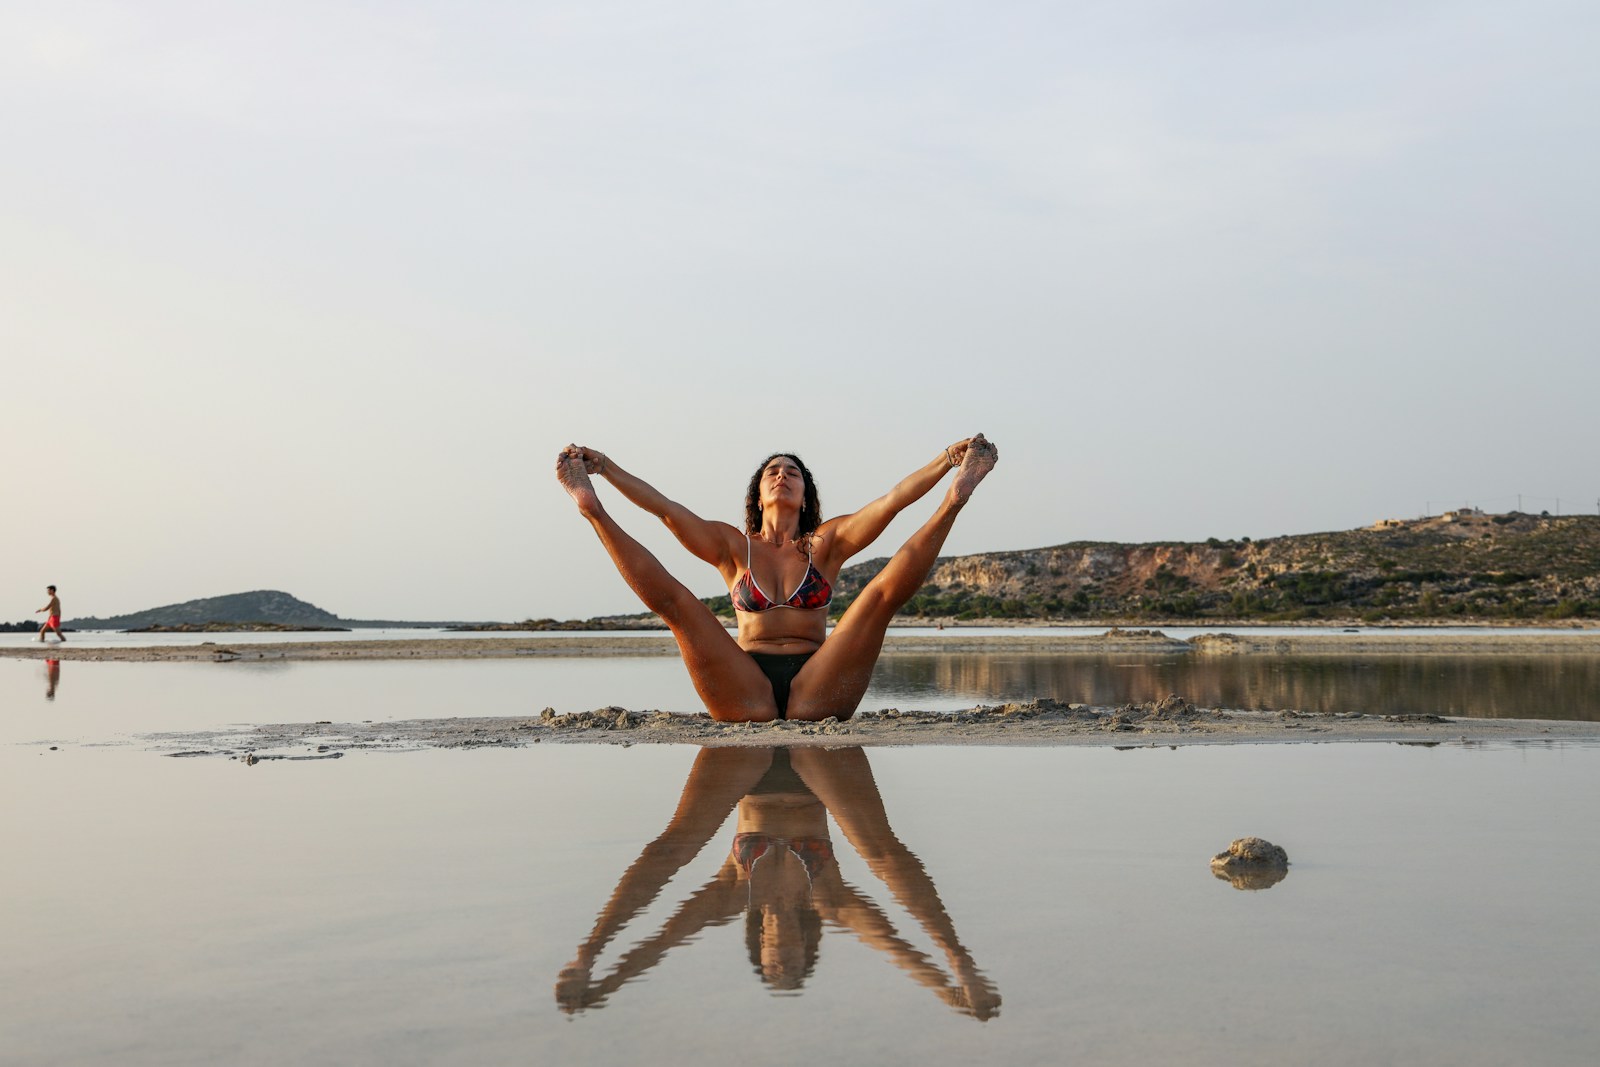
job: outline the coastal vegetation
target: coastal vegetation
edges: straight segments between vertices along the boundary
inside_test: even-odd
[[[1169,622],[1533,622],[1600,618],[1600,517],[1461,512],[1426,519],[1388,521],[1358,530],[1277,537],[1137,544],[1077,542],[1046,548],[941,559],[903,614],[915,619],[1073,621],[1118,623]],[[887,560],[877,559],[842,571],[831,610],[839,614]],[[726,596],[706,600],[719,613],[732,615]]]

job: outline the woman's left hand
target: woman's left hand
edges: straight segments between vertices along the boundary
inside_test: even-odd
[[[608,464],[608,459],[602,452],[588,447],[571,444],[561,451],[566,455],[573,455],[579,458],[584,464],[585,472],[591,475],[605,475]]]
[[[952,469],[959,467],[967,451],[971,438],[965,438],[949,446],[944,450],[946,458],[949,462]]]

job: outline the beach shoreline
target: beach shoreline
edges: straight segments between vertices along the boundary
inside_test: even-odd
[[[883,654],[991,653],[1072,654],[1115,653],[1329,656],[1370,655],[1600,655],[1600,630],[1540,633],[1474,632],[1384,633],[1253,634],[1247,631],[1209,633],[1182,641],[1155,630],[1110,630],[1102,634],[1046,633],[966,635],[958,628],[888,636]],[[558,635],[531,637],[316,640],[230,643],[222,633],[217,640],[185,645],[99,646],[69,642],[0,647],[0,658],[135,662],[213,662],[271,660],[479,659],[529,657],[678,656],[677,644],[669,634],[627,635]]]

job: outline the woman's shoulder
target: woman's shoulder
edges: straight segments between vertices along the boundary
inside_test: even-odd
[[[826,567],[836,564],[842,564],[843,560],[834,559],[838,546],[836,527],[830,526],[831,520],[808,535],[806,547],[815,564]]]
[[[741,528],[720,520],[709,520],[709,525],[715,533],[721,540],[731,554],[737,549],[742,560],[743,548],[747,541],[747,536]]]

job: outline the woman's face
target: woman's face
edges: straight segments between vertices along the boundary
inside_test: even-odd
[[[767,981],[781,988],[797,988],[805,976],[807,942],[802,916],[810,908],[812,884],[804,863],[786,848],[778,848],[755,864],[748,875],[749,907],[759,913],[761,926],[760,949],[761,969]]]
[[[760,502],[764,508],[775,504],[784,503],[797,508],[803,503],[805,492],[804,477],[798,464],[788,456],[777,456],[763,468],[760,484]]]
[[[806,970],[806,941],[798,906],[779,909],[765,908],[762,912],[760,963],[762,974],[767,982],[781,989],[798,989],[803,981]]]

